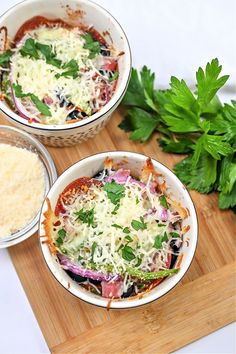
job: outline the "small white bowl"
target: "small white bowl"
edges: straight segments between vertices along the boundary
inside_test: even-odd
[[[45,187],[44,192],[44,196],[47,194],[50,188],[55,181],[57,177],[56,169],[53,161],[48,151],[38,140],[31,136],[27,133],[15,128],[3,125],[0,125],[0,144],[6,144],[26,149],[33,152],[38,155],[39,158],[43,164],[44,168]],[[21,229],[9,236],[5,237],[1,234],[0,241],[0,248],[5,248],[16,244],[26,239],[35,233],[38,229],[38,223],[40,214],[40,210],[35,217],[26,225]]]
[[[196,212],[190,196],[187,190],[177,177],[166,167],[162,164],[152,159],[153,164],[156,170],[161,173],[165,177],[170,194],[172,194],[174,199],[180,203],[183,207],[188,208],[190,216],[184,220],[184,225],[190,225],[190,230],[183,236],[189,238],[189,242],[184,242],[181,251],[184,254],[180,271],[176,274],[166,279],[155,288],[141,298],[129,299],[113,300],[111,304],[111,308],[118,309],[125,309],[135,307],[146,304],[161,297],[171,290],[182,278],[190,266],[195,252],[198,236],[198,226]],[[139,172],[146,161],[147,157],[143,155],[131,152],[121,151],[115,151],[96,154],[80,161],[68,168],[58,179],[52,187],[47,196],[51,203],[52,209],[54,209],[59,195],[69,183],[80,177],[85,176],[91,177],[103,169],[104,160],[107,156],[113,159],[115,163],[127,161],[127,164],[122,166]],[[89,303],[99,306],[104,307],[108,306],[109,299],[96,295],[86,290],[77,283],[71,279],[59,264],[55,256],[52,255],[46,243],[43,243],[43,236],[40,240],[41,247],[44,258],[50,270],[59,283],[71,293],[77,297]],[[41,211],[39,233],[40,236],[45,235],[43,223],[44,219],[44,213],[47,209],[47,204],[45,200]]]
[[[0,27],[4,26],[8,29],[8,34],[12,39],[21,25],[26,21],[35,16],[44,16],[50,18],[60,18],[69,23],[91,25],[100,33],[110,33],[104,37],[108,44],[112,44],[119,52],[125,52],[120,56],[119,63],[119,76],[116,88],[113,96],[109,102],[98,112],[80,122],[61,125],[45,125],[37,123],[28,123],[28,121],[15,113],[2,101],[0,101],[0,109],[5,115],[6,119],[18,127],[34,135],[42,142],[47,145],[60,147],[65,146],[74,145],[91,138],[99,132],[101,128],[103,128],[110,118],[112,113],[117,107],[121,101],[127,88],[131,71],[131,54],[129,44],[126,36],[122,28],[112,15],[98,5],[88,0],[66,0],[62,2],[61,0],[26,0],[12,7],[4,14],[0,18]],[[72,15],[74,10],[77,15],[77,19]]]

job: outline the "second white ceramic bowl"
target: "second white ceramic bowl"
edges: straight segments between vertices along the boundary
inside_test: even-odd
[[[184,242],[181,251],[184,255],[182,261],[180,271],[173,276],[166,279],[155,288],[141,298],[137,299],[129,299],[113,300],[111,304],[111,308],[119,309],[130,308],[146,304],[161,297],[171,290],[182,278],[187,271],[192,261],[196,249],[198,234],[198,229],[197,218],[194,206],[189,193],[179,179],[166,167],[155,160],[152,160],[155,169],[165,177],[169,190],[169,194],[184,207],[188,208],[190,216],[184,220],[184,225],[189,225],[191,229],[183,236],[189,238],[189,242]],[[138,173],[146,162],[147,157],[136,153],[120,151],[114,152],[106,152],[91,156],[82,160],[68,168],[58,179],[52,187],[47,196],[50,201],[52,208],[54,209],[59,195],[68,184],[80,177],[85,176],[91,177],[103,169],[103,164],[106,157],[112,158],[116,164],[122,161],[122,167],[126,168],[130,168]],[[41,236],[45,235],[43,223],[44,219],[44,213],[47,209],[47,204],[45,200],[41,212],[39,232],[41,248],[43,253],[44,258],[50,270],[59,283],[71,293],[77,297],[89,303],[103,307],[107,307],[109,299],[96,295],[86,290],[77,283],[71,279],[59,264],[55,256],[52,255],[47,244],[43,242],[44,238]],[[124,165],[124,161],[128,162]]]
[[[74,145],[93,137],[103,128],[110,118],[112,113],[117,107],[121,101],[124,95],[128,85],[131,69],[131,56],[129,44],[126,36],[122,28],[112,15],[98,5],[88,0],[54,0],[47,1],[43,0],[26,0],[9,9],[5,14],[0,17],[0,27],[4,26],[8,29],[8,34],[12,39],[21,25],[26,21],[35,16],[44,16],[48,18],[60,18],[75,25],[80,23],[93,26],[100,34],[105,33],[105,38],[108,44],[112,44],[119,52],[125,52],[120,56],[119,63],[119,76],[115,92],[111,99],[99,112],[84,120],[76,123],[60,125],[45,125],[37,123],[33,123],[29,124],[27,120],[14,113],[4,102],[0,100],[0,109],[9,121],[18,127],[34,135],[46,145],[55,146],[59,147],[64,146]]]

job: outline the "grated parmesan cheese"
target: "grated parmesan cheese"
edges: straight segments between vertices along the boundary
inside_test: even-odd
[[[0,237],[4,237],[9,236],[13,233],[26,226],[37,214],[41,206],[43,200],[45,187],[44,176],[44,167],[37,154],[25,149],[5,144],[0,144]]]

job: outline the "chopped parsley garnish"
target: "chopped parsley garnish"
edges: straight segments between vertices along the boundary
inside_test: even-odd
[[[180,234],[176,232],[170,232],[170,235],[174,238],[179,238],[180,236]]]
[[[59,245],[63,244],[63,241],[66,235],[66,233],[65,229],[60,229],[57,234],[58,236],[56,240],[57,245]]]
[[[20,48],[20,52],[23,57],[28,56],[31,58],[38,59],[39,59],[39,54],[36,46],[36,42],[32,38],[28,38],[25,42],[21,49]]]
[[[103,187],[104,191],[108,192],[107,193],[107,195],[111,202],[116,205],[119,204],[120,200],[125,196],[125,187],[122,185],[118,184],[114,181],[110,182],[107,182]]]
[[[125,240],[129,241],[128,242],[128,243],[133,241],[133,240],[130,235],[126,235],[128,236],[125,236]]]
[[[81,221],[84,223],[88,224],[88,226],[95,226],[94,217],[94,208],[90,209],[91,210],[86,210],[83,208],[73,214],[76,216],[76,221],[80,220]]]
[[[147,225],[144,221],[144,218],[142,217],[140,217],[140,221],[136,220],[132,220],[131,222],[131,226],[137,231],[139,230],[143,230],[147,229]]]
[[[22,92],[22,88],[20,85],[16,84],[13,83],[13,87],[16,97],[19,98],[29,97],[35,105],[36,107],[39,111],[41,113],[45,116],[51,116],[51,113],[47,105],[42,102],[37,96],[32,93],[24,93]]]
[[[62,76],[67,77],[72,77],[74,79],[78,77],[78,73],[79,67],[77,63],[74,59],[73,59],[68,62],[69,63],[64,64],[62,68],[67,70],[59,74],[60,73],[55,74],[56,78],[58,78]]]
[[[8,63],[10,59],[13,54],[14,53],[10,50],[5,51],[4,53],[0,54],[0,66],[1,66]]]
[[[123,229],[123,233],[128,234],[130,233],[130,231],[128,227],[126,227]]]
[[[168,209],[169,208],[168,205],[166,198],[164,195],[161,195],[159,198],[160,203],[164,208]]]
[[[90,32],[80,36],[85,40],[85,42],[83,48],[86,49],[88,49],[90,53],[88,57],[89,59],[93,59],[99,52],[100,54],[100,48],[101,50],[100,44],[99,42],[94,40]]]
[[[121,249],[123,259],[124,259],[128,261],[132,261],[136,257],[134,253],[134,249],[131,247],[127,245],[125,245],[122,249],[122,251]]]
[[[139,267],[140,266],[142,262],[142,258],[138,258],[137,260],[137,264],[136,262],[135,267]]]
[[[114,72],[114,74],[112,75],[113,76],[109,78],[109,82],[113,82],[115,80],[119,77],[119,72]]]
[[[91,252],[91,256],[93,261],[94,254],[98,244],[97,243],[95,240],[92,245]]]
[[[168,237],[166,232],[165,231],[164,235],[157,235],[155,238],[154,244],[153,247],[157,249],[161,249],[162,247],[162,243],[168,240]]]
[[[116,228],[123,229],[122,226],[121,226],[117,224],[112,224],[111,226]]]

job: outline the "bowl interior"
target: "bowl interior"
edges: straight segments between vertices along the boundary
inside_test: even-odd
[[[46,149],[37,140],[26,133],[19,130],[15,128],[4,126],[0,126],[0,144],[6,144],[26,149],[33,152],[37,154],[40,160],[42,161],[44,169],[44,176],[45,182],[44,195],[47,194],[51,186],[56,179],[57,175],[55,167],[53,161],[50,156]],[[22,229],[9,236],[4,237],[4,236],[0,238],[0,248],[7,247],[11,245],[15,244],[30,236],[37,231],[38,226],[38,222],[40,214],[40,209],[38,214]]]
[[[81,23],[87,25],[92,25],[99,33],[103,34],[108,44],[112,45],[117,49],[119,53],[125,53],[119,57],[119,76],[116,89],[114,94],[110,101],[97,113],[83,121],[66,125],[43,125],[38,123],[34,123],[29,126],[39,128],[43,130],[53,129],[57,130],[81,126],[86,123],[91,122],[107,112],[111,109],[124,93],[128,83],[131,67],[131,58],[129,45],[124,32],[116,20],[108,12],[98,5],[92,2],[85,0],[67,0],[63,1],[57,0],[52,0],[48,1],[42,0],[27,0],[17,4],[0,17],[0,27],[4,26],[7,28],[9,37],[13,39],[18,29],[24,22],[35,16],[44,16],[51,19],[60,18],[71,24],[76,25]],[[26,125],[28,125],[26,120],[15,113],[2,101],[0,101],[0,109],[10,118]]]
[[[166,293],[178,283],[189,267],[193,258],[197,242],[197,221],[195,209],[191,199],[186,189],[176,176],[167,168],[163,165],[156,161],[152,160],[156,170],[164,175],[166,179],[170,194],[184,207],[188,208],[190,215],[184,222],[184,225],[190,225],[190,230],[184,235],[190,239],[188,247],[186,242],[183,243],[182,251],[184,255],[181,265],[181,269],[177,274],[172,277],[168,278],[155,288],[149,293],[144,295],[143,298],[130,300],[124,299],[118,301],[114,300],[111,305],[111,308],[129,308],[145,304],[154,300],[160,297]],[[54,209],[59,195],[68,184],[79,177],[86,176],[94,176],[98,171],[102,170],[105,157],[109,156],[117,163],[122,162],[123,168],[130,168],[134,175],[139,173],[147,158],[143,155],[127,152],[110,152],[95,155],[84,159],[67,169],[58,179],[49,192],[48,197],[53,209]],[[99,306],[106,307],[108,303],[108,299],[95,295],[85,290],[69,277],[63,270],[58,263],[56,258],[52,256],[48,248],[47,244],[43,243],[43,238],[41,238],[41,245],[44,257],[48,266],[52,273],[59,282],[74,295],[86,301]],[[44,217],[43,213],[47,210],[47,204],[44,202],[40,219],[40,236],[44,235],[44,228],[42,224]]]

